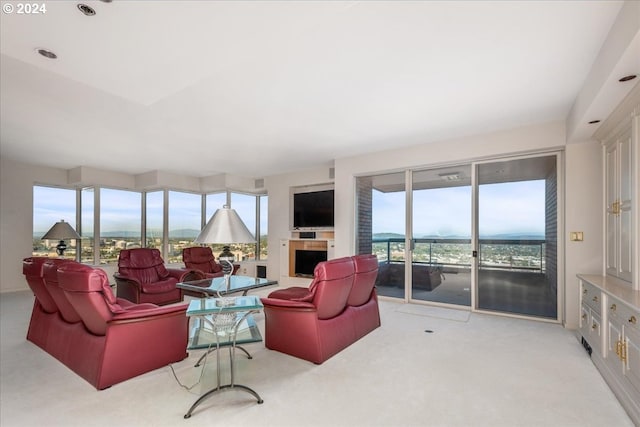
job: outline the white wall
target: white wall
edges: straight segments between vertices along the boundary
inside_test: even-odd
[[[578,328],[580,311],[579,304],[579,285],[575,275],[580,274],[602,274],[603,256],[603,193],[602,146],[597,140],[584,143],[574,144],[568,144],[566,148],[565,165],[565,291],[565,325],[569,328],[574,329]],[[568,234],[573,231],[584,231],[584,242],[573,242],[568,239]]]
[[[10,161],[4,158],[0,158],[0,292],[29,289],[22,274],[22,260],[32,254],[33,216],[33,184],[38,183],[47,183],[51,185],[66,185],[68,177],[67,171],[58,169],[23,164]]]

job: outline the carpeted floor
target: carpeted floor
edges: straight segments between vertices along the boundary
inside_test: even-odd
[[[265,401],[261,406],[248,394],[235,390],[214,396],[201,405],[187,421],[182,416],[200,394],[213,386],[215,379],[215,359],[209,359],[203,379],[189,391],[181,387],[167,366],[99,392],[25,338],[33,297],[29,292],[0,294],[1,340],[0,426],[31,426],[393,426],[633,426],[630,420],[579,344],[573,332],[554,324],[472,313],[403,305],[395,302],[380,301],[382,326],[320,366],[266,349],[262,343],[245,346],[255,357],[249,360],[239,355],[237,359],[237,382],[254,388]],[[198,382],[200,370],[192,365],[202,353],[194,351],[189,358],[173,366],[180,383],[190,386]],[[263,331],[264,318],[259,314],[256,319]]]

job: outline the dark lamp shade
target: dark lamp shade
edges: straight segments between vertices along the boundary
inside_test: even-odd
[[[64,241],[66,239],[81,239],[81,236],[67,223],[63,220],[59,221],[42,237],[42,240],[60,240],[56,247],[56,251],[59,256],[63,256],[65,251],[67,247]]]
[[[67,223],[63,220],[54,224],[51,228],[42,238],[42,240],[48,239],[49,240],[54,240],[77,239],[81,239],[81,236]]]

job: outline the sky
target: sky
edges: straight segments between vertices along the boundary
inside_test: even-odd
[[[102,188],[100,196],[101,217],[101,232],[124,231],[140,234],[141,210],[132,207],[141,205],[141,192],[127,191]],[[75,190],[40,186],[34,186],[34,233],[44,233],[54,224],[62,219],[77,229],[75,216],[76,196]],[[193,229],[197,230],[201,229],[200,208],[201,198],[200,194],[169,191],[169,230]],[[255,230],[255,196],[232,193],[231,206],[236,210],[250,230]],[[147,193],[147,228],[152,229],[162,228],[163,191]],[[226,201],[226,192],[207,195],[207,205],[206,220],[208,221],[218,208],[222,208]],[[266,233],[269,228],[264,214],[260,225],[262,234]],[[84,234],[93,232],[91,221],[84,225]],[[265,199],[262,208],[266,210],[267,204]]]
[[[481,185],[479,191],[479,224],[481,236],[517,233],[522,234],[544,234],[545,206],[545,184],[543,180]],[[414,191],[414,236],[450,236],[471,237],[471,186]],[[75,227],[75,190],[34,186],[34,232],[45,232],[56,222],[63,219]],[[122,231],[139,232],[135,225],[141,222],[139,211],[129,207],[141,204],[139,192],[101,189],[101,231]],[[405,211],[405,192],[385,193],[374,191],[373,202],[373,233],[404,233]],[[200,229],[200,195],[170,191],[170,230],[185,229]],[[254,196],[232,193],[231,206],[238,212],[249,229],[255,230]],[[162,192],[153,192],[148,201],[148,210],[153,213],[148,217],[148,228],[161,226]],[[207,220],[226,202],[225,193],[207,195]],[[260,228],[263,234],[267,231],[267,222],[263,221]]]
[[[479,190],[479,228],[481,236],[505,234],[544,234],[545,224],[545,180],[527,181],[480,185]],[[413,196],[413,237],[432,236],[455,236],[469,238],[471,234],[471,186],[416,190]],[[373,204],[373,233],[395,233],[404,235],[405,213],[405,192],[385,193],[374,191]]]

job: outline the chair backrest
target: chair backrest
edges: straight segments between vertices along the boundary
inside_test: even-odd
[[[55,302],[45,284],[43,276],[44,263],[50,258],[44,257],[30,257],[23,260],[23,273],[28,284],[44,311],[48,313],[54,313],[58,311],[58,308]]]
[[[95,335],[105,335],[108,323],[113,317],[115,313],[123,311],[118,304],[109,283],[107,274],[101,269],[77,263],[68,263],[61,266],[58,270],[59,285],[79,315],[86,328]]]
[[[378,263],[377,256],[372,254],[353,255],[355,271],[354,281],[351,292],[348,299],[348,305],[353,306],[360,306],[369,301],[375,284],[378,272]]]
[[[55,302],[63,319],[70,323],[76,323],[82,320],[74,308],[68,300],[64,292],[59,285],[59,280],[57,272],[58,268],[69,263],[76,263],[72,260],[68,259],[53,258],[46,261],[43,266],[43,276],[45,285],[51,296]]]
[[[207,273],[216,273],[222,271],[222,267],[217,263],[210,247],[191,247],[187,248],[184,248],[182,254],[184,263],[186,268],[198,270]]]
[[[136,278],[141,284],[153,283],[166,278],[169,274],[165,266],[159,250],[150,248],[138,248],[134,249],[125,249],[120,251],[118,262],[118,271],[121,275]]]
[[[318,263],[314,270],[314,278],[313,282],[310,286],[313,290],[314,295],[312,303],[316,306],[318,319],[327,319],[335,317],[344,311],[353,283],[355,269],[352,257],[345,257]]]

